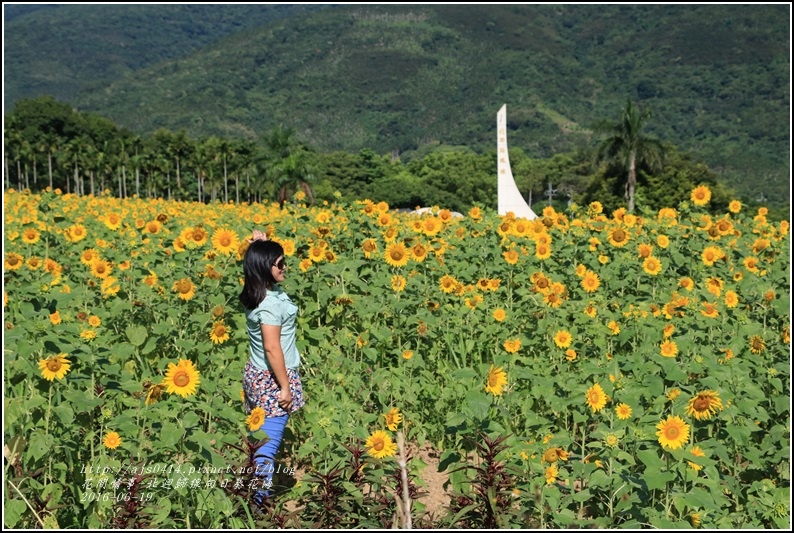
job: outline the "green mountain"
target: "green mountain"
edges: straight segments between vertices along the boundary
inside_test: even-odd
[[[56,5],[52,4],[26,5],[4,5],[4,102],[7,111],[18,99],[49,95],[73,103],[76,94],[100,90],[127,75],[163,61],[186,56],[225,36],[248,28],[257,27],[282,18],[317,10],[322,6],[280,5],[224,5],[202,4],[174,5]]]
[[[464,145],[480,151],[493,149],[496,110],[507,102],[510,145],[538,158],[596,144],[590,127],[600,119],[616,120],[628,97],[654,113],[647,132],[703,159],[724,181],[747,198],[763,197],[770,202],[788,202],[790,137],[790,5],[361,5],[333,6],[295,13],[286,11],[258,12],[255,6],[104,6],[63,6],[15,17],[6,26],[6,103],[47,90],[81,110],[99,113],[141,134],[161,128],[186,130],[189,135],[255,138],[279,124],[292,127],[303,141],[318,149],[353,151],[371,147],[379,153],[425,151],[434,145]]]

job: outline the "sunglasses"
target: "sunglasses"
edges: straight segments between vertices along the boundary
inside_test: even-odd
[[[273,265],[276,267],[280,270],[284,270],[286,266],[286,262],[285,262],[284,258],[283,258]]]

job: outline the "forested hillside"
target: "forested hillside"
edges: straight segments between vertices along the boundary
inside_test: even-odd
[[[191,136],[255,140],[279,124],[293,128],[301,141],[321,152],[371,149],[380,154],[399,153],[404,161],[423,156],[440,145],[464,146],[481,154],[493,150],[495,112],[507,102],[510,144],[536,159],[593,147],[599,141],[590,128],[597,120],[614,118],[629,97],[653,112],[647,132],[706,162],[726,184],[736,189],[744,198],[787,205],[789,197],[790,8],[784,5],[740,6],[701,5],[693,6],[564,5],[454,6],[403,5],[399,6],[337,6],[266,22],[249,13],[243,21],[230,11],[206,28],[224,28],[210,36],[200,25],[187,23],[197,12],[144,10],[187,6],[130,6],[128,15],[107,5],[104,16],[94,15],[93,6],[64,6],[16,17],[7,25],[6,58],[38,53],[38,58],[7,60],[7,100],[33,94],[32,89],[55,86],[75,79],[74,94],[60,97],[80,109],[96,112],[139,134],[150,134],[157,129],[184,130]],[[48,46],[57,46],[59,60],[43,60]],[[113,20],[114,32],[97,32]]]

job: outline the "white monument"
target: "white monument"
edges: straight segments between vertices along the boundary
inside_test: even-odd
[[[523,198],[514,180],[510,166],[506,136],[506,104],[501,107],[497,115],[497,145],[498,177],[498,215],[504,215],[511,211],[517,218],[534,219],[538,217]]]

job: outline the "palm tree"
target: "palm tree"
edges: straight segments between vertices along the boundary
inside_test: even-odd
[[[644,164],[652,168],[660,166],[664,155],[664,148],[659,140],[647,137],[642,134],[642,129],[651,118],[651,112],[647,110],[640,110],[628,99],[620,121],[616,123],[604,122],[596,125],[594,129],[611,135],[600,143],[597,154],[598,160],[617,160],[624,168],[627,173],[627,179],[625,187],[625,197],[628,202],[628,212],[633,212],[635,205],[634,199],[637,182],[636,174],[637,166]]]
[[[305,149],[302,145],[295,143],[293,139],[294,130],[277,127],[265,139],[270,159],[269,171],[276,180],[278,185],[278,200],[282,209],[290,193],[300,189],[307,195],[310,205],[314,200],[310,183],[314,178],[313,171],[306,162]]]

